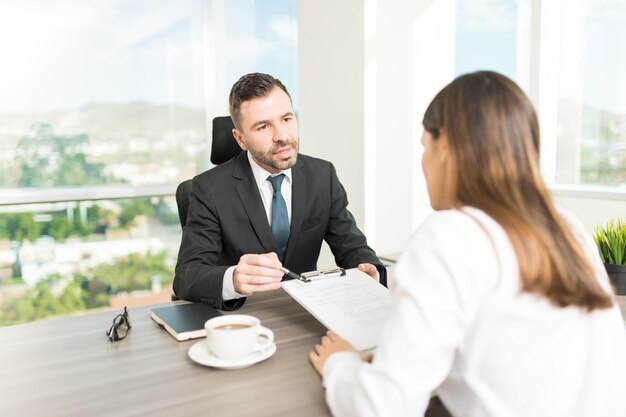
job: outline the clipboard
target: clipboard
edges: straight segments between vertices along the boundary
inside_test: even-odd
[[[322,270],[306,272],[301,274],[300,275],[306,279],[313,281],[319,279],[334,277],[342,276],[346,276],[346,269],[338,267],[334,268]]]
[[[307,281],[298,280],[294,279],[282,282],[282,286],[291,296],[328,329],[333,331],[348,341],[358,350],[368,350],[373,349],[377,346],[390,306],[390,295],[388,289],[357,268],[351,269],[334,268],[329,270],[315,271],[301,274]]]

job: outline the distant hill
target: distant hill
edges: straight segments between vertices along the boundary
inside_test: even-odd
[[[626,143],[626,114],[614,112],[583,103],[570,98],[562,98],[560,102],[559,110],[562,128],[567,135],[567,129],[573,129],[578,132],[581,127],[575,117],[577,112],[581,112],[580,114],[582,125],[582,137],[584,141],[594,143],[600,142],[605,143],[613,143],[619,146],[619,142]]]
[[[57,144],[81,138],[82,144],[74,157],[83,161],[86,169],[90,167],[101,167],[106,175],[138,184],[165,183],[192,176],[207,166],[207,130],[204,110],[182,106],[142,102],[115,103],[111,102],[92,102],[79,108],[34,114],[0,113],[0,186],[15,187],[22,181],[25,157],[27,166],[53,154],[57,155],[49,161],[52,167],[58,165],[60,160],[66,162],[67,157],[60,158]],[[42,141],[37,136],[37,126],[49,126],[51,141]],[[78,170],[72,178],[85,176],[83,170]],[[73,179],[68,184],[78,184],[79,180]],[[32,167],[33,174],[42,168]],[[28,157],[31,153],[39,157]],[[42,171],[41,176],[49,175]]]
[[[147,132],[161,132],[183,130],[202,131],[206,129],[204,109],[194,109],[178,105],[155,104],[146,102],[131,102],[122,104],[110,103],[91,103],[80,108],[76,116],[78,125],[94,131],[108,131],[112,130],[121,131],[133,134],[141,134]]]
[[[205,114],[204,109],[198,109],[177,105],[159,104],[139,101],[126,103],[100,102],[89,103],[79,108],[32,114],[0,113],[0,136],[25,135],[31,126],[37,123],[46,123],[52,126],[56,134],[81,134],[85,133],[91,136],[116,132],[124,132],[128,134],[144,136],[182,130],[202,132],[206,131]]]

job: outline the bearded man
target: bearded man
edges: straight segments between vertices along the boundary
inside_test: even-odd
[[[253,73],[242,76],[232,87],[229,98],[230,114],[234,124],[233,136],[243,151],[232,159],[193,178],[191,187],[189,212],[184,230],[175,273],[174,292],[182,299],[204,303],[220,309],[233,310],[242,306],[247,296],[259,292],[277,290],[286,277],[280,267],[300,273],[315,270],[323,239],[327,242],[339,267],[358,268],[386,286],[386,270],[367,242],[348,209],[347,195],[337,176],[334,166],[329,162],[298,153],[299,147],[298,124],[287,88],[277,79],[267,74]]]

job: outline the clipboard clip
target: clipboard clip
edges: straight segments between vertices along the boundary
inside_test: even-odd
[[[306,272],[301,274],[302,277],[309,280],[314,280],[319,279],[336,276],[345,276],[346,273],[344,268],[337,267],[337,268],[326,269],[324,270]]]

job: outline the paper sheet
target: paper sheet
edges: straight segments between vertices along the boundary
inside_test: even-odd
[[[378,283],[366,274],[356,269],[346,270],[346,275],[315,279],[308,283],[296,280],[290,280],[282,283],[283,288],[326,327],[350,342],[357,350],[368,350],[376,347],[389,309],[390,297],[388,289]]]

